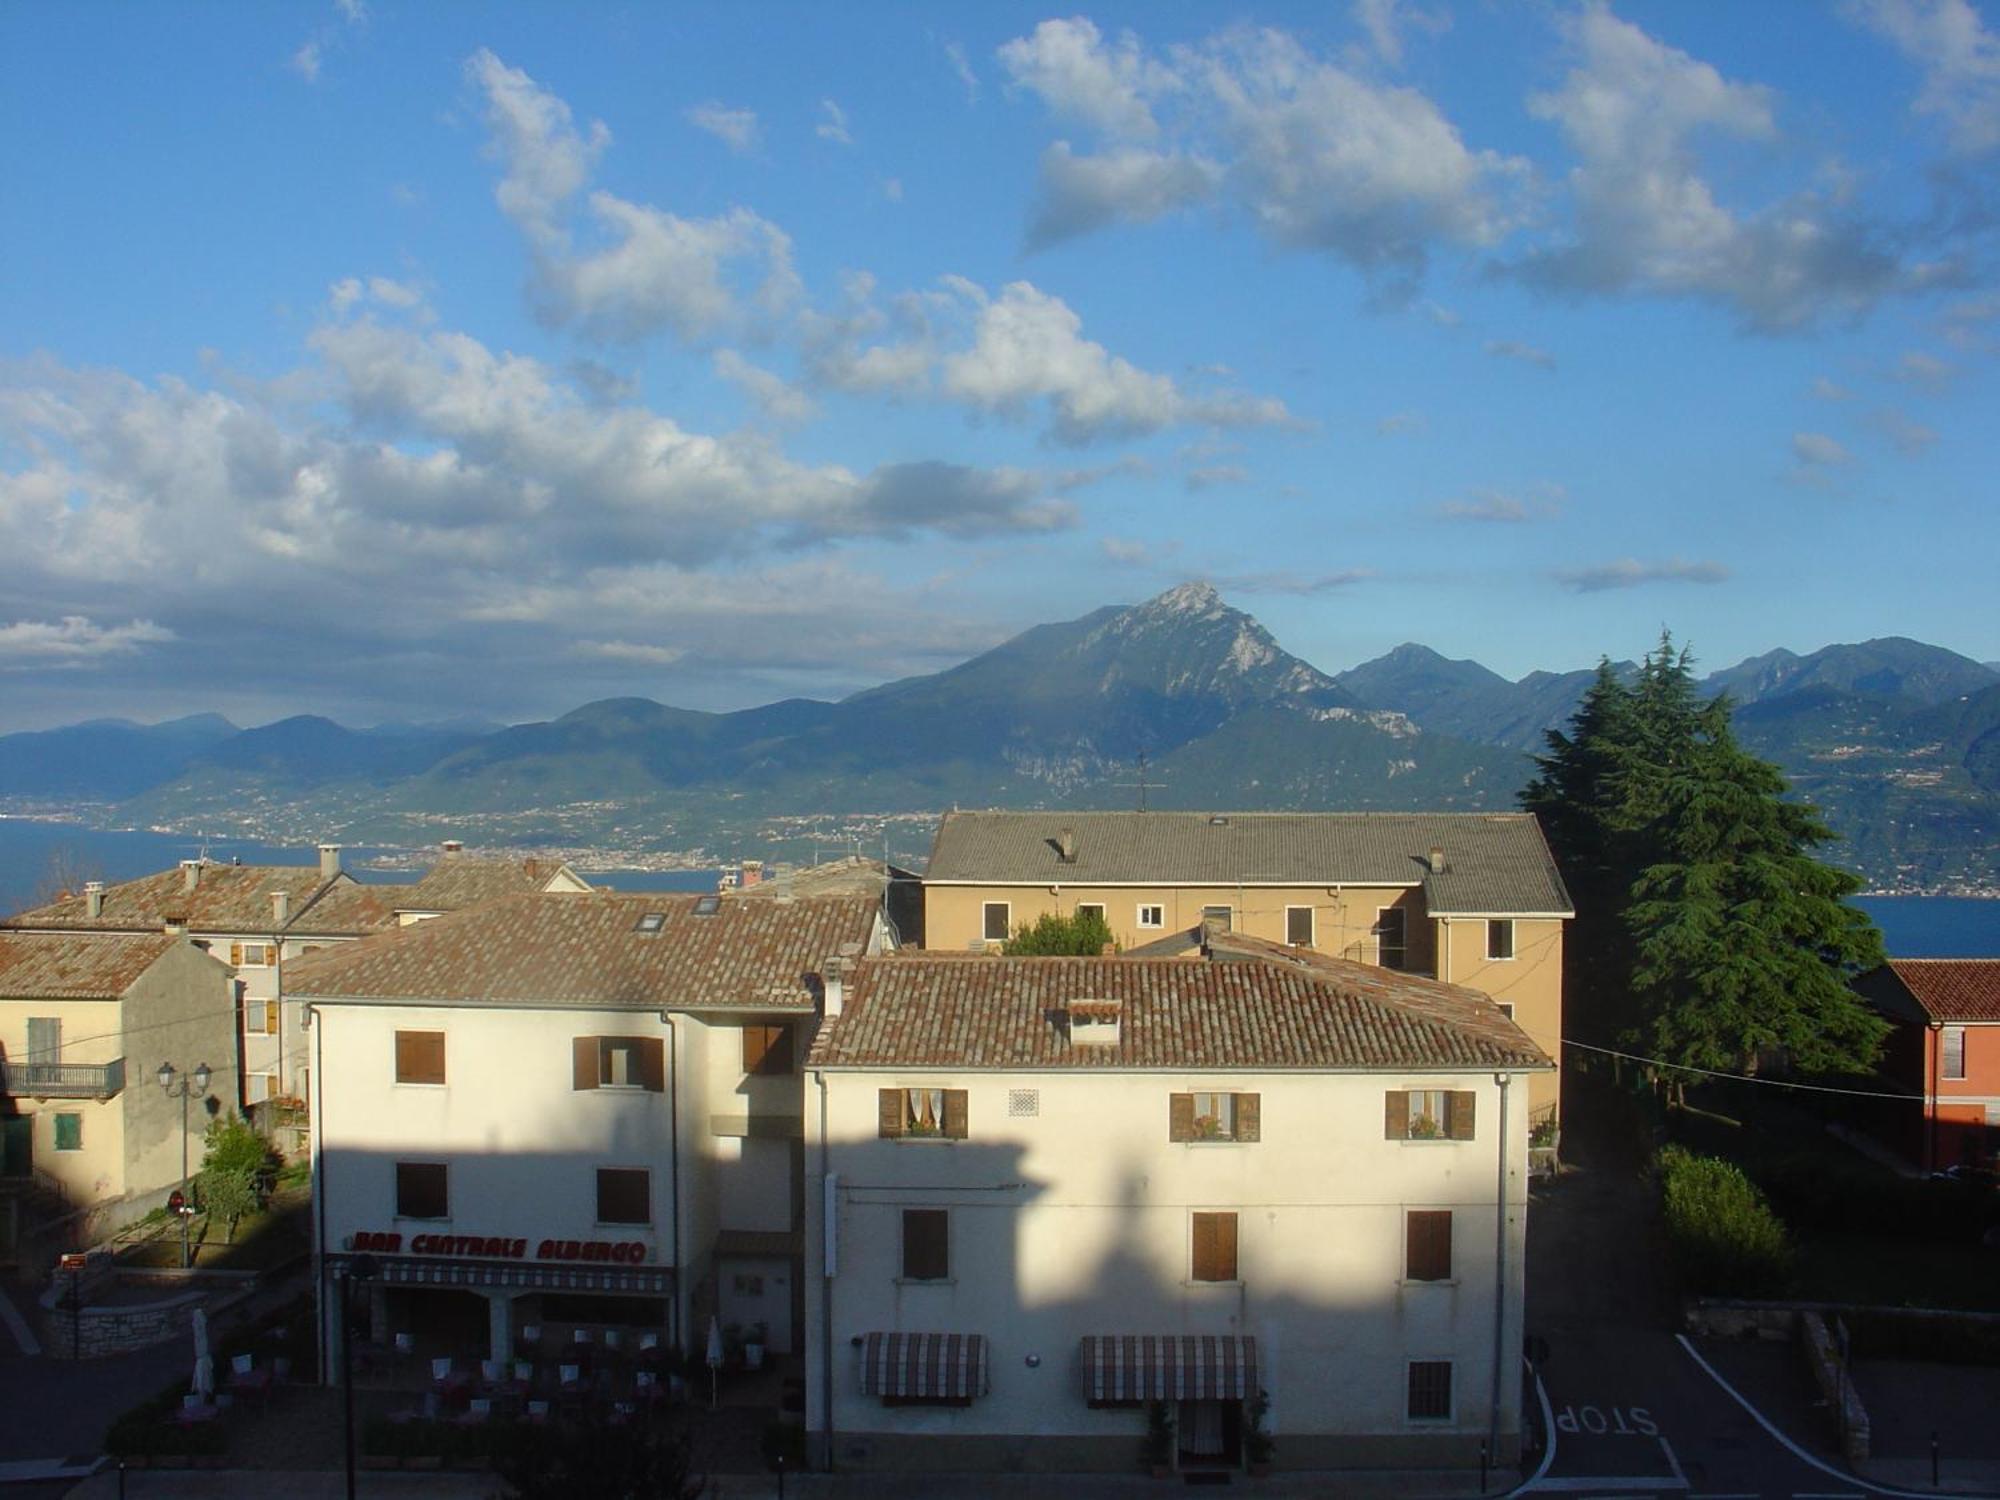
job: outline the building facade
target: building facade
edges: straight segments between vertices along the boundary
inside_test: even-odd
[[[1879,1116],[1889,1134],[1912,1160],[1933,1171],[1961,1165],[1990,1168],[2000,1164],[2000,959],[1895,959],[1855,981],[1856,991],[1893,1024],[1881,1070],[1897,1085],[1908,1090],[1920,1107]]]
[[[1175,1425],[1170,1460],[1185,1469],[1232,1469],[1258,1456],[1260,1429],[1281,1467],[1436,1467],[1510,1459],[1519,1449],[1528,1080],[1547,1074],[1551,1061],[1484,997],[1454,986],[1342,964],[1152,959],[991,959],[926,955],[863,962],[836,992],[807,1064],[809,1296],[808,1429],[838,1467],[1117,1470],[1131,1467],[1156,1400]]]
[[[1078,812],[953,811],[941,821],[924,881],[924,947],[936,951],[992,950],[1043,915],[1096,910],[1127,953],[1198,948],[1200,928],[1214,927],[1481,990],[1504,1007],[1545,1053],[1561,1058],[1563,929],[1574,909],[1536,820],[1529,814]],[[1559,1076],[1552,1073],[1532,1078],[1530,1108],[1538,1122],[1553,1122],[1559,1107]]]

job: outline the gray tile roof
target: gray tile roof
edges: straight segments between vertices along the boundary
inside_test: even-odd
[[[1571,915],[1571,902],[1535,818],[1527,813],[1295,813],[954,811],[943,817],[934,842],[926,881],[981,884],[1332,885],[1423,885],[1431,915]],[[1058,845],[1066,830],[1074,835],[1075,860],[1063,862]],[[1431,873],[1428,856],[1434,847],[1445,852],[1444,870]]]
[[[1551,1068],[1550,1060],[1496,1005],[1477,991],[1334,959],[1305,964],[1249,960],[1223,963],[1128,958],[1002,958],[926,953],[864,960],[851,971],[841,1015],[824,1023],[810,1051],[809,1066],[1025,1070],[1132,1068],[1243,1070],[1388,1071]],[[1059,1016],[1073,1002],[1085,999],[1121,1001],[1120,1039],[1114,1047],[1071,1044]]]
[[[0,999],[112,999],[120,997],[169,949],[189,941],[181,936],[155,935],[44,933],[9,933],[0,936]]]
[[[404,887],[398,909],[413,912],[451,912],[517,894],[545,889],[551,880],[568,869],[561,860],[534,858],[491,858],[457,853],[446,855],[412,886]]]
[[[190,931],[232,934],[270,934],[275,930],[272,893],[286,892],[291,914],[300,914],[324,885],[318,866],[205,864],[195,867],[194,886],[189,890],[187,871],[180,867],[105,887],[100,916],[90,917],[85,894],[72,894],[6,919],[0,926],[8,929],[159,932],[170,917],[184,921]]]
[[[303,956],[285,965],[285,994],[298,997],[643,1009],[702,1008],[811,1011],[816,1002],[812,979],[827,959],[868,943],[879,903],[863,896],[760,900],[721,896],[713,915],[697,915],[699,896],[684,893],[531,892]],[[661,914],[658,932],[640,932],[641,918]]]

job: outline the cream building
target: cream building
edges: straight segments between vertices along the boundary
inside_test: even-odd
[[[1342,960],[996,959],[924,954],[863,962],[827,994],[826,1019],[807,1060],[808,1429],[837,1467],[1119,1470],[1133,1466],[1156,1398],[1176,1417],[1175,1460],[1183,1469],[1233,1469],[1255,1455],[1259,1414],[1281,1468],[1474,1466],[1483,1442],[1496,1465],[1516,1456],[1521,1436],[1521,1344],[1529,1084],[1550,1072],[1550,1059],[1482,994]]]
[[[698,1347],[709,1317],[747,1332],[761,1322],[774,1353],[797,1350],[801,1312],[802,1053],[827,965],[883,946],[878,897],[777,899],[670,893],[536,892],[505,899],[294,960],[287,968],[287,996],[310,1015],[314,1076],[315,1247],[321,1273],[356,1251],[370,1252],[381,1269],[371,1297],[377,1335],[408,1333],[431,1352],[498,1358],[531,1326],[552,1349],[582,1330]]]
[[[1546,1054],[1561,1058],[1563,925],[1575,913],[1537,821],[1529,814],[953,811],[940,823],[924,880],[924,947],[937,951],[997,951],[1006,938],[1046,914],[1095,909],[1125,953],[1193,952],[1205,925],[1478,989],[1502,1005]],[[1559,1077],[1551,1072],[1531,1079],[1529,1109],[1538,1124],[1553,1125],[1559,1107]]]
[[[0,933],[0,1177],[19,1195],[39,1195],[49,1208],[76,1210],[163,1194],[182,1181],[182,1102],[163,1093],[156,1076],[163,1062],[185,1076],[204,1063],[210,1068],[208,1093],[190,1100],[189,1170],[198,1170],[210,1115],[234,1099],[237,1089],[233,981],[227,968],[181,936]],[[2,1242],[23,1227],[10,1206]]]

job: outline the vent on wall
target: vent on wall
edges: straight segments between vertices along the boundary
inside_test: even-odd
[[[1010,1089],[1008,1093],[1008,1117],[1039,1117],[1040,1094],[1038,1089]]]

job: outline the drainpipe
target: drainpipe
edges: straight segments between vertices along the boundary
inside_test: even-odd
[[[312,1103],[315,1123],[312,1135],[311,1177],[313,1206],[316,1220],[315,1246],[316,1260],[316,1285],[321,1334],[319,1342],[320,1366],[319,1375],[322,1386],[331,1383],[328,1365],[332,1340],[327,1336],[331,1331],[327,1320],[326,1197],[324,1119],[324,1088],[315,1087]],[[323,1076],[323,1016],[313,1015],[313,1040],[316,1076]],[[347,1337],[344,1322],[338,1331],[342,1338]]]
[[[685,1323],[683,1315],[683,1299],[686,1293],[685,1268],[682,1262],[681,1220],[682,1214],[679,1135],[678,1050],[678,1029],[672,1014],[662,1013],[668,1032],[668,1077],[670,1120],[670,1169],[673,1209],[671,1235],[671,1250],[675,1272],[675,1294],[670,1303],[673,1313],[673,1327],[670,1334],[674,1347],[682,1354],[689,1353],[683,1342]]]
[[[1939,1081],[1941,1074],[1942,1023],[1932,1022],[1927,1027],[1930,1057],[1929,1103],[1927,1113],[1926,1172],[1938,1170],[1937,1154],[1939,1095]]]
[[[828,1135],[828,1093],[823,1071],[815,1070],[814,1078],[819,1090],[819,1158],[822,1195],[821,1272],[823,1284],[820,1346],[823,1414],[825,1420],[824,1465],[827,1472],[833,1472],[835,1467],[834,1394],[833,1381],[833,1277],[827,1274],[826,1248],[837,1229],[832,1217],[833,1197],[825,1190],[830,1178]]]
[[[1502,1399],[1501,1387],[1505,1353],[1505,1323],[1507,1300],[1507,1251],[1509,1216],[1509,1089],[1511,1075],[1497,1072],[1494,1079],[1499,1086],[1494,1329],[1491,1377],[1491,1399],[1487,1448],[1489,1454],[1497,1455]]]

